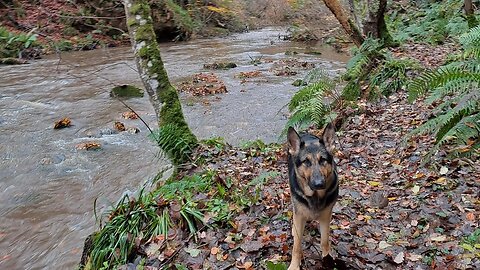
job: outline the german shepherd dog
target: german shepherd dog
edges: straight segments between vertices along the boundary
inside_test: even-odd
[[[333,126],[330,122],[324,130],[321,138],[307,133],[300,135],[291,126],[288,130],[287,141],[288,139],[288,159],[289,181],[290,188],[293,205],[293,220],[292,233],[294,241],[291,264],[288,269],[293,270],[300,269],[302,254],[302,238],[306,221],[313,220],[318,220],[320,225],[322,258],[330,254],[329,227],[332,215],[332,209],[337,200],[339,192],[337,172],[332,153],[334,146],[333,140],[335,131]]]

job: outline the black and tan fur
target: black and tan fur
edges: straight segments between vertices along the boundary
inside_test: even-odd
[[[335,131],[331,123],[325,129],[321,138],[315,136],[307,133],[300,135],[291,127],[288,131],[288,157],[289,179],[290,188],[294,211],[293,212],[293,218],[292,233],[294,240],[291,263],[288,269],[293,270],[300,269],[300,265],[302,257],[302,238],[306,221],[313,220],[318,220],[320,225],[322,258],[330,254],[329,227],[332,215],[332,210],[338,196],[338,179],[335,164],[332,153],[334,147],[333,140]]]

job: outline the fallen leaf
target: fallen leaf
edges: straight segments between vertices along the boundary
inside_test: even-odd
[[[401,252],[399,253],[395,256],[394,261],[395,263],[400,264],[404,262],[404,252]]]
[[[264,245],[261,241],[247,241],[240,246],[242,250],[248,253],[257,251],[261,249]]]
[[[136,113],[132,111],[129,111],[122,113],[122,117],[125,119],[138,119],[138,117]]]
[[[444,235],[442,235],[432,234],[430,238],[431,241],[442,242],[447,240],[447,237]]]
[[[379,244],[379,249],[383,249],[393,246],[389,244],[385,241],[380,241]]]
[[[125,126],[122,122],[116,121],[114,124],[114,128],[118,130],[119,131],[125,131],[126,129],[125,130]]]
[[[147,256],[151,257],[155,255],[160,250],[161,246],[160,244],[156,243],[151,243],[147,248],[145,251],[147,255]]]
[[[194,258],[198,256],[201,252],[201,250],[200,249],[192,248],[184,248],[184,251],[190,254],[190,256]]]
[[[253,263],[254,262],[248,261],[246,262],[242,265],[237,265],[238,268],[243,269],[247,269],[245,270],[252,269]]]
[[[100,143],[96,142],[87,142],[85,143],[78,144],[74,147],[78,150],[96,150],[101,148],[101,147]]]
[[[55,122],[54,127],[54,129],[59,129],[69,127],[71,126],[71,120],[68,118],[66,117],[60,120]]]
[[[409,260],[415,262],[420,260],[424,257],[422,255],[414,254],[415,253],[410,253],[408,257]]]
[[[434,181],[435,184],[442,185],[446,185],[447,183],[447,179],[445,177],[441,177]]]
[[[373,187],[376,187],[381,185],[381,183],[376,181],[368,181],[368,184]]]
[[[217,247],[212,247],[210,251],[210,252],[212,255],[216,255],[219,251],[219,248]]]
[[[475,214],[471,212],[470,212],[466,214],[466,219],[470,221],[475,221]]]

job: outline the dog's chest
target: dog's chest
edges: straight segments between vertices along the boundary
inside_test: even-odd
[[[300,214],[306,218],[308,220],[318,220],[325,208],[321,209],[317,209],[316,207],[309,207],[303,204],[304,203],[300,203],[296,202],[298,203],[294,203],[294,211],[299,214]]]

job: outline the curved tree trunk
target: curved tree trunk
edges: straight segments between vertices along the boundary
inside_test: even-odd
[[[127,20],[127,25],[139,73],[154,109],[157,117],[160,130],[165,126],[174,127],[176,134],[180,134],[181,138],[174,135],[175,139],[181,140],[190,148],[194,147],[197,143],[197,139],[188,126],[184,118],[181,106],[176,89],[171,85],[161,57],[152,22],[150,6],[146,0],[124,0],[125,11]],[[163,149],[169,156],[174,164],[177,165],[183,161],[178,159],[177,153],[172,153],[171,149]]]
[[[344,11],[341,4],[338,0],[323,0],[325,4],[335,16],[343,28],[357,47],[358,47],[363,43],[364,39],[361,33],[353,22]]]

